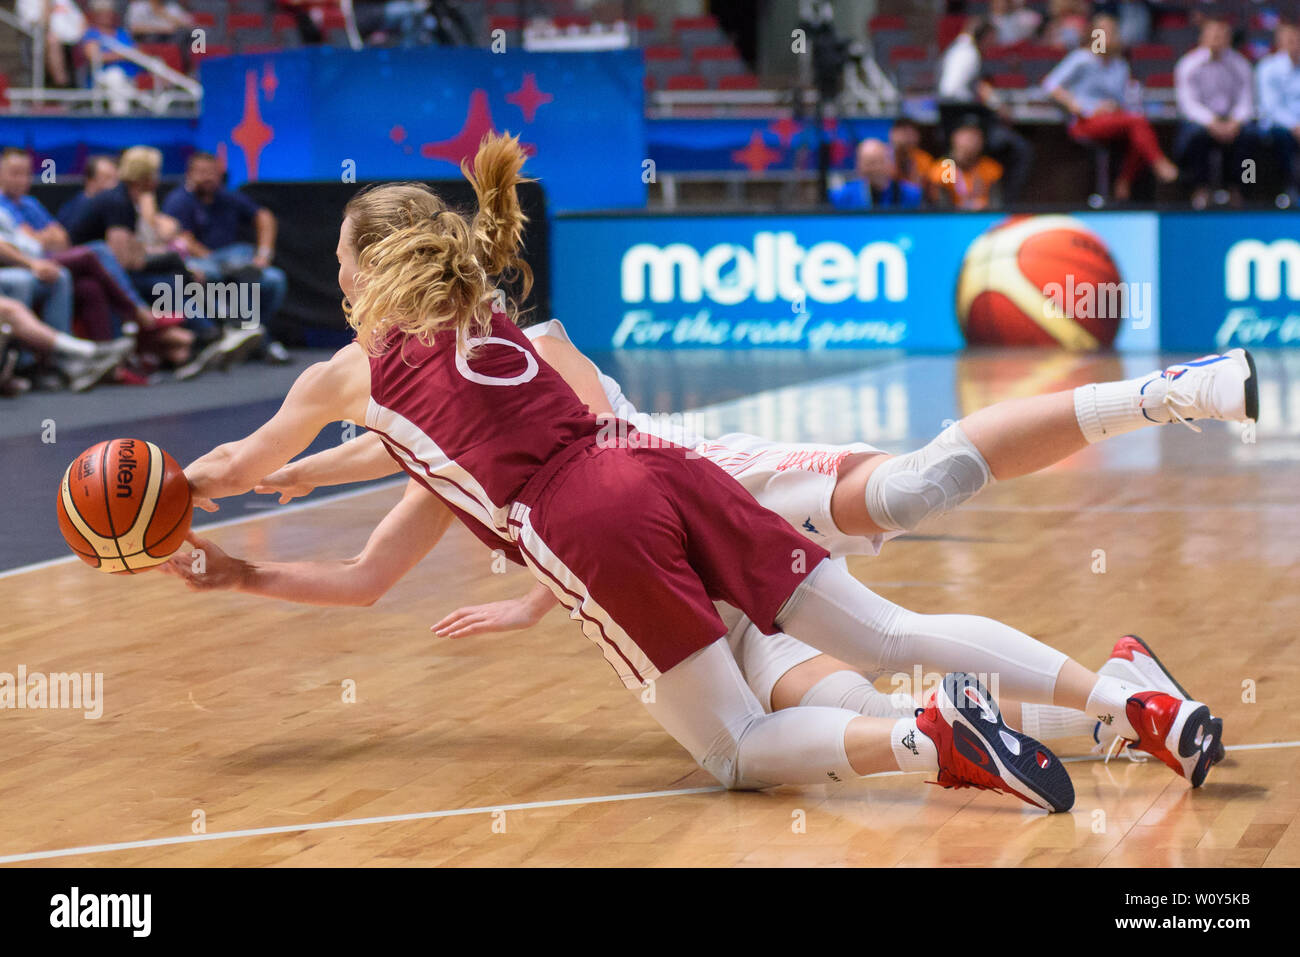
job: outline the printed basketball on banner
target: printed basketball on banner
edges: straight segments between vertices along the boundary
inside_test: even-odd
[[[956,294],[956,312],[968,345],[1057,346],[1081,352],[1108,348],[1114,343],[1122,318],[1128,313],[1130,292],[1106,243],[1077,219],[1068,215],[1017,216],[999,223],[978,237],[968,248],[960,268]]]

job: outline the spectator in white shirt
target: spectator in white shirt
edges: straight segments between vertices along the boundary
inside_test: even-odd
[[[178,3],[161,0],[133,0],[126,9],[125,26],[137,43],[155,43],[176,42],[194,23],[193,17]]]
[[[1271,148],[1281,173],[1283,187],[1294,202],[1300,201],[1300,181],[1297,177],[1296,158],[1300,141],[1300,26],[1293,22],[1281,21],[1275,31],[1276,51],[1260,61],[1256,68],[1259,121],[1258,126],[1261,135]]]
[[[1199,45],[1179,59],[1175,68],[1176,100],[1181,123],[1175,146],[1175,155],[1193,189],[1192,202],[1194,208],[1204,209],[1210,199],[1213,157],[1220,160],[1221,185],[1229,189],[1234,204],[1241,201],[1240,185],[1243,161],[1249,158],[1254,138],[1249,126],[1254,114],[1253,76],[1249,61],[1231,48],[1231,29],[1226,20],[1210,16],[1203,22]]]
[[[1009,110],[983,72],[982,52],[994,41],[995,31],[988,21],[976,17],[970,19],[943,55],[940,71],[938,95],[945,137],[949,139],[959,122],[968,122],[973,115],[978,120],[984,134],[986,152],[1001,163],[1005,172],[1001,183],[1002,201],[1009,204],[1017,201],[1033,161],[1033,152],[1031,144],[1013,129]]]
[[[1029,40],[1036,35],[1043,20],[1039,13],[1025,7],[1025,0],[992,0],[990,7],[990,21],[995,29],[998,43],[1004,46],[1010,46]]]
[[[87,26],[85,15],[74,0],[17,0],[16,11],[17,17],[25,26],[32,27],[43,25],[45,29],[45,54],[46,74],[51,85],[61,88],[72,87],[73,81],[70,67],[72,52],[80,42]],[[30,55],[29,43],[23,51]]]

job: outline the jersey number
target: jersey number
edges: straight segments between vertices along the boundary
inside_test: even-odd
[[[518,375],[509,378],[488,376],[471,370],[465,357],[458,351],[455,358],[455,364],[458,371],[463,377],[474,383],[491,386],[515,386],[530,382],[537,374],[539,369],[537,360],[534,355],[520,345],[508,339],[497,337],[483,337],[468,339],[468,345],[471,349],[482,345],[497,344],[516,349],[522,353],[526,361],[526,369]]]

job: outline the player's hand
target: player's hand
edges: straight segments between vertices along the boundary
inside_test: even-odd
[[[541,616],[532,611],[522,599],[511,599],[485,604],[459,608],[431,627],[431,632],[440,637],[457,638],[527,628],[537,623]]]
[[[59,266],[55,263],[49,260],[40,259],[34,262],[30,270],[36,279],[42,282],[52,282],[57,280],[59,276]]]
[[[315,485],[297,480],[293,477],[290,464],[267,476],[254,486],[254,491],[261,494],[279,494],[279,504],[287,504],[295,498],[305,496],[315,489]]]
[[[218,504],[212,499],[203,494],[191,481],[191,497],[193,506],[207,512],[215,512],[219,510]]]
[[[159,566],[160,571],[182,579],[191,590],[201,591],[237,588],[243,582],[246,565],[243,561],[228,555],[214,543],[191,532],[185,537],[190,548],[183,547],[166,562]]]

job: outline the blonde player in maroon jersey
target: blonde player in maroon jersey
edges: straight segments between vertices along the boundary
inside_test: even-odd
[[[914,529],[923,520],[958,507],[995,478],[1004,481],[1047,466],[1090,443],[1129,432],[1135,427],[1205,419],[1252,420],[1259,402],[1252,358],[1243,350],[1173,366],[1127,382],[1090,384],[1069,391],[998,403],[953,424],[934,443],[900,458],[865,444],[782,443],[738,432],[707,440],[686,427],[686,416],[642,414],[634,407],[618,383],[573,346],[561,322],[553,319],[524,329],[541,358],[558,371],[594,414],[631,423],[639,432],[671,441],[719,464],[763,505],[786,519],[793,528],[838,556],[877,554],[888,539]],[[798,705],[847,708],[873,717],[907,713],[914,705],[911,695],[882,695],[872,678],[788,635],[764,635],[736,610],[720,605],[730,648],[754,694],[767,711]],[[258,491],[279,494],[283,504],[320,486],[380,477],[399,471],[376,434],[292,462],[265,479]],[[457,609],[433,627],[438,636],[456,637],[532,627],[556,604],[549,590],[539,585],[522,597]],[[1084,712],[1047,705],[1006,701],[1004,717],[1033,737],[1049,741],[1089,734],[1102,746],[1125,746],[1113,729]],[[1173,696],[1191,698],[1141,640],[1129,635],[1118,642],[1098,673],[1145,681]],[[1089,433],[1088,425],[1099,395],[1128,400],[1101,431]],[[863,492],[890,475],[890,487],[871,496]],[[892,515],[905,516],[906,528],[896,528]],[[1224,758],[1221,741],[1215,743],[1214,761]]]
[[[730,788],[804,783],[891,770],[930,770],[942,784],[997,789],[1049,810],[1066,810],[1074,800],[1069,777],[1046,746],[1007,727],[987,691],[970,673],[997,674],[1007,696],[1088,711],[1201,784],[1217,734],[1205,705],[1089,671],[1065,655],[1001,623],[975,616],[914,614],[875,595],[775,514],[762,508],[716,465],[677,446],[598,442],[598,420],[505,316],[491,310],[494,277],[515,270],[523,220],[515,191],[525,157],[515,139],[491,135],[483,141],[470,175],[480,207],[468,221],[421,185],[397,184],[362,192],[349,202],[339,238],[340,279],[357,342],[301,374],[276,416],[248,437],[216,448],[186,469],[197,499],[243,494],[304,449],[326,424],[347,418],[381,434],[389,455],[481,538],[522,562],[570,612],[630,689],[656,684],[649,712],[711,773]],[[952,671],[914,718],[872,719],[846,709],[797,707],[767,714],[753,697],[727,647],[713,598],[737,607],[764,633],[783,631],[864,670],[922,661]],[[239,584],[256,593],[330,604],[325,562],[246,566]]]

